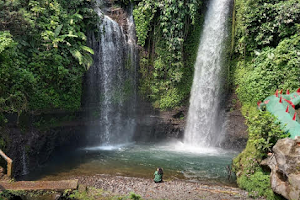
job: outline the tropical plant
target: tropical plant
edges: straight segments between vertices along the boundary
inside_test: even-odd
[[[194,22],[201,18],[200,12],[201,6],[201,1],[191,0],[185,0],[175,1],[163,0],[157,1],[143,0],[138,3],[133,12],[136,24],[138,43],[149,50],[144,51],[141,65],[142,67],[141,71],[143,76],[141,86],[141,90],[144,95],[151,98],[153,105],[162,109],[172,108],[183,104],[188,97],[191,86],[191,81],[193,74],[193,67],[194,63],[184,62],[184,60],[194,56],[197,52],[195,48],[191,56],[189,51],[184,51],[194,45],[194,43],[198,44],[199,40],[199,27],[201,27],[202,21],[199,25]],[[197,30],[197,38],[187,46],[185,42],[194,30]]]
[[[0,93],[1,115],[6,112],[16,112],[19,116],[23,111],[30,110],[43,110],[52,108],[74,110],[79,108],[81,104],[82,77],[84,72],[91,66],[93,50],[87,47],[87,40],[86,33],[88,29],[93,29],[97,30],[98,18],[93,9],[93,2],[85,0],[65,1],[67,0],[52,0],[6,1],[0,0]]]

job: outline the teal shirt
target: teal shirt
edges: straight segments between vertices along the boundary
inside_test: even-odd
[[[155,182],[161,182],[162,180],[162,174],[158,174],[158,171],[155,171],[154,176],[155,176],[154,179]]]

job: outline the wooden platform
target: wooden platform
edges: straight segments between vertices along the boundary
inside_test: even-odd
[[[78,186],[78,180],[63,180],[61,181],[29,181],[9,182],[0,182],[0,191],[3,190],[25,191],[35,191],[39,190],[46,191],[63,191],[67,189],[76,190]]]

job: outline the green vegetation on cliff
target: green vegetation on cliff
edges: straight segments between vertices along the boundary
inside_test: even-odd
[[[6,1],[0,0],[0,118],[3,118],[2,113],[7,112],[16,112],[19,116],[23,111],[30,110],[63,109],[74,110],[79,108],[81,103],[81,98],[82,76],[84,72],[92,63],[92,59],[90,55],[94,52],[86,46],[86,31],[96,25],[97,18],[91,6],[91,2],[86,0],[77,0],[73,1],[59,0],[50,0]]]
[[[249,191],[250,196],[255,197],[265,196],[268,199],[277,199],[276,195],[272,191],[270,183],[270,176],[268,171],[264,171],[261,167],[260,164],[263,159],[266,158],[268,152],[270,152],[278,139],[286,138],[288,134],[282,131],[279,124],[273,122],[277,119],[274,116],[267,112],[258,111],[256,107],[249,106],[245,106],[243,111],[248,113],[242,113],[247,116],[246,118],[246,123],[249,127],[248,130],[249,136],[248,140],[247,145],[243,152],[236,157],[233,162],[233,169],[237,176],[237,182],[240,187],[245,190]]]
[[[269,172],[265,172],[259,164],[262,159],[270,152],[278,139],[289,136],[281,131],[278,124],[274,123],[276,119],[267,112],[262,112],[257,110],[256,105],[257,101],[266,99],[264,98],[275,93],[276,89],[280,89],[293,91],[299,87],[300,79],[300,41],[300,7],[299,0],[289,0],[285,1],[281,0],[235,0],[235,15],[234,28],[235,48],[232,57],[232,74],[238,97],[242,104],[242,110],[247,119],[249,138],[246,149],[235,159],[233,165],[234,169],[237,174],[237,181],[240,187],[249,191],[254,196],[265,196],[269,199],[277,199],[276,195],[271,191]]]
[[[138,44],[144,47],[144,51],[141,52],[141,78],[140,89],[142,94],[150,99],[155,107],[163,109],[172,108],[182,105],[184,101],[188,99],[192,83],[194,62],[195,62],[203,18],[201,12],[202,1],[197,0],[173,1],[162,0],[158,1],[143,0],[138,2],[133,12],[137,30]]]
[[[243,103],[248,102],[254,105],[257,101],[262,100],[268,96],[275,93],[275,89],[289,89],[292,91],[299,87],[300,75],[300,46],[299,42],[300,38],[299,31],[300,33],[300,5],[298,0],[290,0],[286,1],[278,0],[267,1],[259,0],[252,0],[248,1],[242,0],[236,0],[235,11],[236,9],[235,38],[235,58],[237,62],[235,75],[236,79],[237,90],[239,98]]]

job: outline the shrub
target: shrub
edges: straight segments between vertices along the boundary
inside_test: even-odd
[[[269,172],[264,172],[259,164],[262,160],[272,148],[274,146],[278,139],[283,138],[289,135],[281,130],[279,124],[275,122],[276,118],[268,112],[259,111],[256,107],[244,106],[243,114],[247,115],[247,119],[246,123],[248,126],[249,137],[246,148],[233,160],[233,170],[237,176],[237,182],[240,187],[248,191],[251,196],[255,197],[264,196],[271,200],[273,199],[277,199],[277,196],[273,192],[271,188]]]

